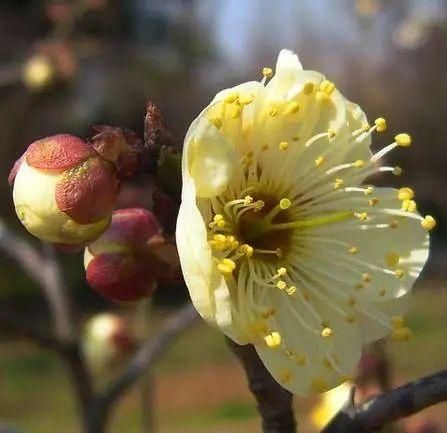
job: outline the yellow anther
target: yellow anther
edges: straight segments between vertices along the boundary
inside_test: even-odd
[[[226,239],[225,235],[220,234],[216,234],[213,236],[213,240],[220,243],[225,243],[226,241]]]
[[[213,219],[216,223],[220,221],[224,221],[224,218],[222,214],[216,214]]]
[[[239,95],[238,94],[237,92],[232,92],[225,96],[224,101],[226,103],[233,103],[237,100]]]
[[[402,279],[405,275],[405,271],[401,269],[396,269],[394,273],[397,278]]]
[[[244,244],[240,246],[240,252],[244,255],[248,257],[252,257],[254,252],[254,250],[251,246],[247,244]]]
[[[298,112],[300,108],[300,107],[298,103],[299,102],[293,101],[288,104],[284,111],[284,114],[288,115],[289,114],[294,114]]]
[[[349,306],[354,306],[356,303],[356,299],[352,297],[349,297],[347,301]]]
[[[360,220],[361,221],[367,221],[368,219],[368,214],[365,212],[360,212],[358,213],[354,213],[354,216]]]
[[[306,96],[307,95],[311,94],[314,90],[314,83],[310,82],[308,82],[304,84],[303,88],[303,92]]]
[[[320,91],[325,93],[327,96],[331,95],[335,89],[335,84],[332,82],[328,80],[323,80],[320,84]]]
[[[354,246],[353,246],[351,247],[350,247],[348,251],[349,251],[350,254],[357,254],[358,252],[358,248]]]
[[[436,225],[436,220],[430,215],[426,215],[421,221],[421,225],[424,229],[428,230],[432,230]]]
[[[319,157],[315,159],[315,163],[316,167],[320,167],[324,162],[325,160],[323,156],[319,156]]]
[[[375,189],[371,186],[367,187],[364,191],[364,194],[367,195],[372,195],[372,194],[374,190]]]
[[[395,136],[395,141],[399,146],[404,147],[409,147],[411,144],[411,137],[409,134],[405,133],[402,133]]]
[[[211,118],[210,121],[217,129],[220,129],[222,126],[222,122],[223,124],[222,118],[218,117],[214,117],[216,118]]]
[[[290,286],[286,288],[286,293],[290,296],[294,295],[297,289],[296,286]]]
[[[265,66],[262,70],[262,75],[267,78],[269,78],[273,76],[273,72],[272,68],[266,67]]]
[[[370,127],[369,123],[368,122],[364,122],[366,123],[363,123],[361,129],[364,131],[362,132],[366,132],[369,131]]]
[[[278,110],[275,108],[271,108],[269,111],[269,116],[272,117],[276,117],[278,114]]]
[[[225,258],[221,260],[217,266],[220,272],[224,274],[232,274],[236,267],[236,263],[233,260]]]
[[[403,187],[398,190],[398,199],[402,201],[406,200],[410,200],[414,198],[414,192],[411,188],[407,187]]]
[[[261,210],[265,205],[265,202],[261,200],[257,200],[254,204],[254,211],[257,212]]]
[[[391,220],[388,225],[390,226],[388,227],[395,229],[393,228],[397,228],[399,224],[398,220],[394,219],[395,220]]]
[[[344,183],[343,179],[339,178],[335,179],[335,180],[333,184],[333,188],[336,189],[340,188],[343,184]]]
[[[287,273],[287,269],[284,267],[279,268],[277,270],[277,274],[278,276],[282,276],[286,274]]]
[[[292,202],[287,198],[284,198],[280,200],[279,205],[280,209],[285,210],[289,208],[291,206]]]
[[[229,112],[230,116],[232,119],[236,119],[240,117],[242,112],[242,110],[240,106],[235,104],[228,107],[230,108]]]
[[[371,282],[372,278],[372,277],[368,272],[367,274],[366,272],[362,274],[362,280],[364,283],[368,283]]]
[[[279,149],[283,151],[287,149],[289,147],[289,143],[287,141],[283,141],[279,143]]]
[[[328,128],[328,137],[331,139],[335,137],[336,135],[336,131],[334,129],[330,128],[329,130]]]
[[[263,151],[264,151],[268,150],[269,146],[268,144],[264,144],[261,149]]]
[[[346,322],[350,324],[354,323],[356,319],[355,318],[354,316],[349,315],[345,317]]]
[[[381,288],[380,290],[379,288],[379,295],[383,297],[384,296],[386,295],[387,291],[385,288]]]
[[[407,327],[403,327],[394,330],[391,336],[393,340],[398,341],[408,341],[412,334],[410,329]]]
[[[244,200],[244,205],[247,206],[253,203],[253,197],[249,195],[246,195],[243,200]]]
[[[282,290],[286,289],[287,285],[284,280],[280,280],[276,283],[276,287],[281,290]]]
[[[402,202],[401,209],[407,212],[413,213],[414,212],[417,210],[417,205],[415,201],[413,200],[403,200]]]
[[[289,371],[289,370],[285,370],[280,373],[280,377],[279,378],[281,383],[288,383],[292,380],[293,376],[292,372]]]
[[[379,201],[377,198],[373,198],[369,200],[368,201],[369,206],[371,206],[372,207],[377,205]]]
[[[400,257],[397,253],[393,252],[388,252],[385,256],[385,262],[389,267],[393,268],[397,267],[399,263]]]
[[[375,123],[376,128],[377,132],[384,132],[387,128],[387,124],[386,119],[379,117],[381,118],[377,118],[374,123]]]
[[[354,160],[353,166],[356,168],[360,168],[364,167],[365,163],[365,161],[360,159],[355,161]]]
[[[269,348],[278,348],[281,344],[282,339],[280,333],[275,331],[274,331],[264,337],[264,340],[266,344]]]
[[[329,327],[324,327],[321,332],[321,336],[324,338],[328,338],[332,336],[333,334],[333,330]]]
[[[393,175],[398,176],[400,176],[401,175],[403,171],[401,167],[397,166],[395,166],[392,171]]]
[[[254,95],[250,94],[240,94],[239,97],[239,103],[242,105],[247,105],[253,102],[254,98]]]
[[[395,328],[401,328],[406,326],[404,317],[400,315],[396,316],[393,316],[391,319],[391,323],[394,329]]]

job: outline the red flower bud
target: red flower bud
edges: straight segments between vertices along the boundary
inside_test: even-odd
[[[161,228],[155,217],[147,210],[135,208],[114,211],[111,224],[104,234],[86,248],[84,260],[87,281],[92,288],[106,298],[117,301],[134,301],[152,294],[157,280],[161,278],[168,278],[178,270],[178,259],[175,247],[166,241],[161,232]]]
[[[16,211],[23,225],[34,235],[42,240],[54,243],[71,245],[84,244],[96,238],[108,226],[118,190],[118,184],[114,167],[100,156],[94,149],[80,138],[66,134],[60,134],[39,140],[31,144],[14,166],[9,177],[10,182],[14,184],[13,196]]]

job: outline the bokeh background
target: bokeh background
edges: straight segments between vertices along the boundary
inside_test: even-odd
[[[378,181],[415,187],[420,211],[437,216],[438,226],[433,233],[431,259],[417,287],[408,321],[415,335],[409,343],[387,343],[394,386],[445,367],[447,360],[447,346],[444,329],[447,318],[446,228],[447,216],[447,147],[446,138],[447,102],[447,1],[441,0],[75,0],[1,0],[0,5],[0,175],[1,219],[28,242],[35,242],[16,221],[6,177],[13,162],[33,140],[62,131],[88,137],[91,125],[104,123],[130,128],[142,135],[145,102],[151,97],[165,113],[169,125],[179,143],[193,118],[218,90],[259,77],[262,66],[274,66],[279,49],[287,47],[297,52],[306,68],[321,71],[350,99],[362,105],[371,120],[379,116],[387,117],[390,133],[375,138],[378,146],[390,141],[393,132],[410,132],[415,144],[410,148],[395,151],[388,161],[404,168],[401,178],[385,178]],[[257,415],[240,368],[227,349],[221,335],[201,323],[185,334],[163,359],[155,375],[155,414],[159,432],[259,432]],[[0,329],[0,425],[13,425],[23,433],[78,432],[74,402],[62,366],[51,354],[41,351],[31,344],[11,338]],[[34,284],[15,264],[0,252],[0,305],[26,321],[48,322],[46,306]],[[133,317],[129,309],[108,304],[86,288],[79,254],[60,258],[79,313],[84,320],[99,311],[110,310]],[[140,399],[135,390],[116,411],[112,432],[140,432]],[[187,297],[183,287],[160,287],[154,301],[153,326]],[[120,206],[150,206],[151,195],[144,175],[123,188]],[[447,428],[446,410],[439,407],[425,412],[399,428],[418,433],[423,428]],[[299,411],[307,413],[316,400],[296,400]],[[306,416],[303,432],[316,430],[311,420]],[[98,380],[106,380],[109,372]]]

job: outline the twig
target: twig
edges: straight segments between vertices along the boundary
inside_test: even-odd
[[[75,337],[74,320],[71,311],[70,305],[71,303],[68,297],[67,288],[63,280],[60,266],[55,253],[54,247],[49,244],[43,244],[43,249],[45,256],[45,265],[43,271],[43,278],[45,283],[43,287],[51,309],[53,314],[56,335],[63,341],[73,341]]]
[[[28,276],[40,286],[50,307],[57,337],[65,341],[71,341],[74,335],[73,323],[69,309],[69,304],[65,292],[65,287],[62,281],[60,269],[51,246],[45,246],[46,250],[46,257],[35,248],[8,229],[4,223],[0,220],[0,248],[18,263]]]
[[[89,433],[99,433],[104,431],[110,410],[115,402],[117,402],[145,373],[151,369],[154,364],[159,358],[180,334],[195,322],[198,317],[196,311],[192,305],[188,303],[174,314],[157,333],[157,334],[141,346],[122,375],[113,382],[99,395],[91,412]]]
[[[322,433],[367,433],[381,428],[385,425],[416,413],[430,406],[447,400],[447,370],[445,370],[409,383],[379,396],[374,399],[363,404],[360,408],[354,409],[351,405],[339,412],[329,425],[324,429]]]
[[[252,345],[248,345],[242,346],[238,345],[228,338],[227,341],[228,345],[241,362],[244,368],[248,379],[249,387],[257,400],[258,410],[262,418],[263,433],[296,433],[296,422],[294,417],[293,404],[293,398],[292,394],[280,386],[272,377],[263,364]]]

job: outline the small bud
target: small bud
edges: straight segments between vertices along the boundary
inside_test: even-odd
[[[112,366],[122,360],[126,355],[130,354],[136,345],[136,338],[133,331],[125,319],[115,314],[109,313],[102,313],[94,316],[87,321],[85,328],[84,337],[82,343],[82,349],[89,365],[98,370]]]
[[[118,210],[113,213],[111,225],[99,238],[88,246],[85,251],[84,260],[87,281],[92,288],[106,298],[116,301],[134,301],[153,294],[157,279],[167,279],[178,271],[179,267],[177,253],[174,245],[168,243],[162,235],[160,226],[153,214],[144,209],[133,208]]]
[[[39,239],[56,244],[73,245],[85,244],[99,236],[109,224],[118,189],[118,184],[113,166],[99,156],[95,150],[80,138],[66,134],[60,134],[39,140],[31,144],[23,155],[15,164],[8,179],[13,185],[13,199],[17,215],[27,230]]]
[[[98,125],[93,128],[98,133],[91,139],[93,148],[106,160],[115,165],[117,172],[117,176],[121,179],[130,176],[135,173],[141,164],[144,154],[143,142],[133,131],[118,127],[114,127],[105,125]]]
[[[30,90],[37,91],[45,88],[51,84],[55,77],[55,69],[48,56],[36,54],[29,58],[24,65],[22,72],[22,79],[24,83]]]

